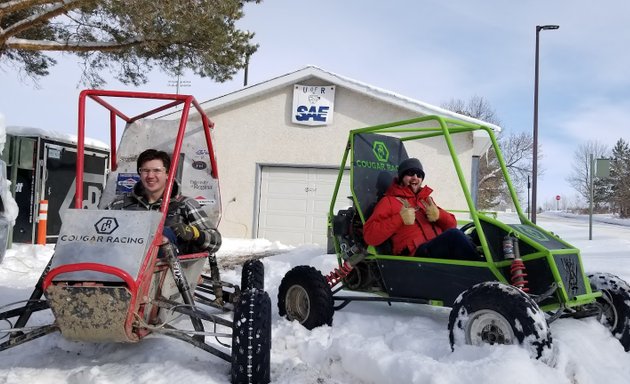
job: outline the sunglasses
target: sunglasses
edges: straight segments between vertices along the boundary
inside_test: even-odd
[[[423,178],[424,176],[424,172],[420,170],[416,169],[409,169],[403,173],[403,177],[406,176],[411,176],[415,175],[419,178]]]

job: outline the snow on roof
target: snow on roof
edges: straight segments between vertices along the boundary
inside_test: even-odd
[[[203,109],[222,107],[254,97],[259,97],[261,93],[266,93],[314,77],[330,82],[400,107],[424,115],[437,115],[458,120],[486,126],[498,133],[502,130],[499,126],[474,118],[460,114],[423,102],[353,79],[328,71],[313,65],[309,65],[304,68],[247,87],[200,103]],[[179,116],[177,111],[162,117],[171,118]]]
[[[77,144],[78,139],[76,135],[55,131],[32,127],[16,126],[6,126],[6,133],[16,136],[36,136],[56,140],[56,141],[67,142]],[[106,150],[110,150],[109,145],[99,140],[88,138],[84,139],[85,146]]]

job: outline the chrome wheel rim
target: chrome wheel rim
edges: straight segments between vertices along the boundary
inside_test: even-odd
[[[287,316],[289,320],[296,320],[302,323],[309,317],[310,311],[310,300],[307,292],[301,285],[293,285],[287,291],[285,304]]]
[[[616,309],[613,303],[613,300],[608,290],[602,290],[602,299],[600,303],[602,307],[602,317],[600,318],[600,322],[612,330],[616,329],[618,323],[619,317]]]
[[[466,342],[473,345],[492,344],[514,344],[516,339],[512,327],[505,317],[499,313],[488,309],[473,313],[467,323],[465,332],[466,336]]]

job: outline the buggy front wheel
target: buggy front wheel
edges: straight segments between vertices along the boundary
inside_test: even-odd
[[[552,339],[547,322],[543,313],[535,302],[525,293],[516,287],[496,282],[485,282],[476,285],[465,291],[456,299],[451,311],[448,326],[451,347],[454,351],[456,345],[468,344],[472,345],[493,344],[519,344],[529,351],[530,356],[551,365],[555,360],[555,352],[552,345]]]
[[[309,330],[322,325],[332,325],[333,315],[334,313],[332,292],[324,276],[316,269],[310,266],[297,266],[289,271],[282,280],[279,288],[278,299],[279,316],[285,316],[289,320],[296,320]]]
[[[600,320],[620,342],[626,352],[630,351],[630,285],[619,277],[609,273],[593,273],[588,275],[591,286],[594,290],[598,290],[602,292],[602,296],[596,300],[602,307],[602,316]]]
[[[257,384],[266,384],[270,382],[271,319],[271,304],[269,296],[264,290],[251,289],[243,292],[235,306],[232,335],[231,366],[231,383],[236,384],[246,383]]]
[[[242,269],[241,282],[240,288],[244,291],[249,289],[253,289],[264,290],[264,265],[260,260],[256,259],[252,259],[245,262]]]

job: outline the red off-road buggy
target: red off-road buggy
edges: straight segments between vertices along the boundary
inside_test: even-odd
[[[86,90],[80,94],[76,178],[76,192],[73,209],[62,211],[63,222],[52,258],[43,272],[30,297],[19,306],[0,313],[0,319],[4,323],[0,337],[0,352],[59,330],[66,339],[91,342],[137,342],[150,334],[164,334],[189,343],[231,363],[231,380],[235,383],[268,383],[270,379],[270,300],[263,288],[264,269],[261,261],[250,261],[244,265],[241,286],[219,280],[216,258],[206,252],[176,256],[173,252],[164,252],[165,257],[157,258],[168,206],[163,206],[161,211],[121,211],[84,209],[84,183],[95,178],[84,172],[84,150],[87,100],[92,100],[109,110],[111,146],[111,169],[99,203],[101,209],[117,194],[132,186],[136,180],[135,158],[145,148],[157,148],[171,153],[172,160],[165,195],[170,195],[176,179],[185,194],[198,200],[216,226],[221,216],[218,176],[211,135],[212,124],[193,96],[128,92]],[[130,118],[113,105],[113,101],[128,101],[134,99],[152,100],[159,106]],[[152,120],[147,117],[177,106],[182,106],[179,120]],[[35,325],[30,319],[34,312],[52,310],[54,321],[46,325]],[[116,145],[116,121],[123,119],[126,124],[118,149]],[[204,266],[209,259],[212,273],[204,274]],[[183,316],[191,321],[175,321]],[[198,115],[189,115],[193,107]]]

